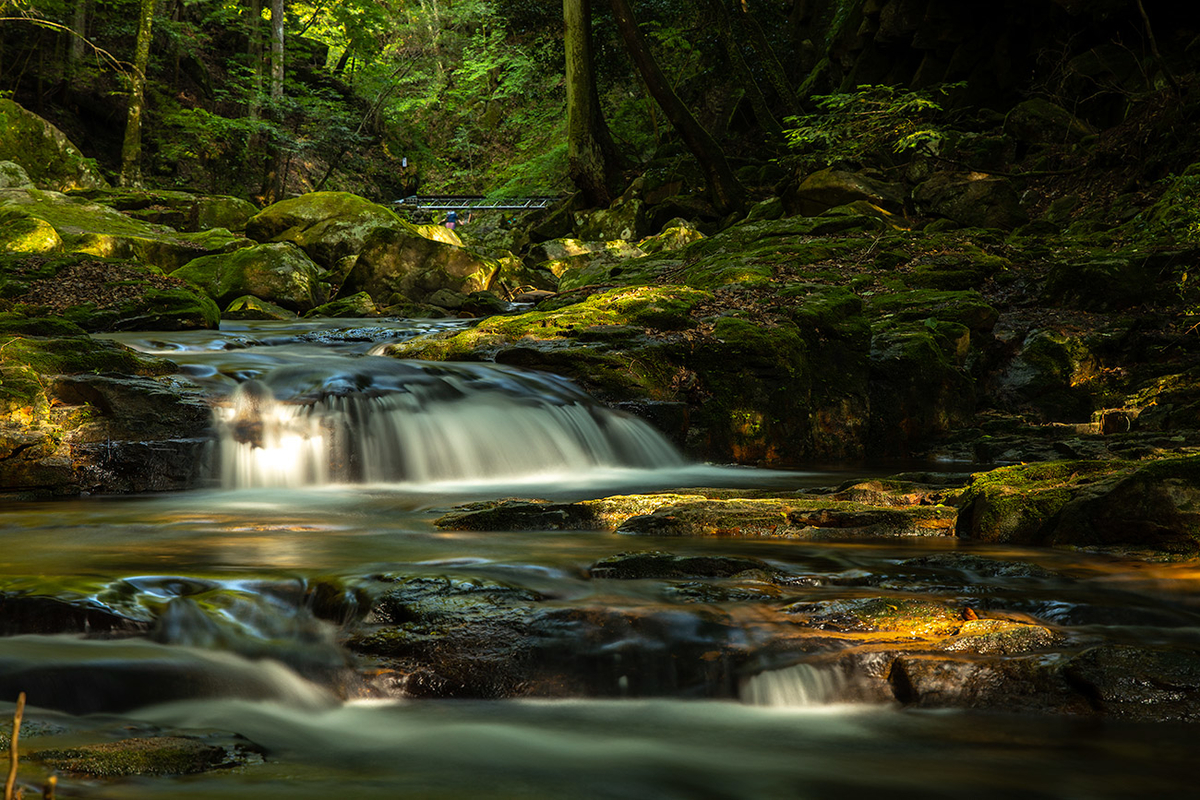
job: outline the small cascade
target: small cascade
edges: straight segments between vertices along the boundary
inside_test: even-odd
[[[645,421],[607,409],[559,378],[487,365],[438,365],[424,370],[408,364],[406,374],[361,376],[305,374],[301,381],[288,369],[240,384],[226,405],[217,408],[219,472],[226,488],[291,487],[358,482],[394,482],[417,483],[572,474],[603,467],[656,468],[683,465],[679,452]]]
[[[824,705],[836,701],[845,687],[846,677],[838,670],[818,667],[810,664],[801,663],[781,669],[766,671],[750,678],[742,684],[740,695],[743,702],[752,705],[779,707],[798,707]]]

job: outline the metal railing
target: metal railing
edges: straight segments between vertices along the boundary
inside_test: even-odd
[[[545,196],[502,198],[491,199],[481,196],[411,196],[400,200],[394,201],[393,205],[406,210],[431,211],[490,211],[494,210],[513,211],[522,211],[543,209],[556,202],[560,198]]]

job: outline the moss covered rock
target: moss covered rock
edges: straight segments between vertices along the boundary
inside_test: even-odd
[[[42,188],[63,191],[70,189],[103,187],[107,184],[90,160],[86,159],[62,131],[44,119],[28,111],[12,100],[0,98],[0,159],[15,162],[23,168],[35,185]]]
[[[222,313],[222,318],[233,320],[289,320],[299,318],[296,313],[275,304],[252,295],[245,295],[230,302]]]
[[[26,320],[23,333],[0,334],[0,483],[5,492],[31,496],[73,494],[85,491],[117,492],[180,489],[193,485],[200,476],[211,411],[199,397],[179,388],[164,377],[176,368],[166,360],[144,358],[119,344],[71,334],[63,322],[33,320]],[[10,320],[6,327],[11,330],[19,328]]]
[[[258,208],[244,199],[229,196],[196,194],[179,191],[122,188],[118,189],[92,189],[71,191],[70,195],[112,207],[135,219],[150,223],[167,225],[178,231],[199,232],[219,228],[237,232],[244,231],[248,220],[258,212]]]
[[[74,748],[38,750],[30,755],[31,759],[43,765],[63,772],[100,778],[111,778],[150,775],[158,776],[195,774],[230,765],[230,757],[225,748],[194,739],[174,736],[138,738],[78,746]]]
[[[1200,457],[1191,456],[1144,463],[1121,461],[1065,461],[1001,468],[975,477],[963,496],[963,512],[959,524],[959,536],[987,541],[1033,544],[1139,547],[1191,553],[1200,548]]]
[[[128,216],[107,205],[51,191],[10,189],[0,191],[0,223],[5,231],[11,231],[5,248],[14,252],[77,252],[105,258],[133,259],[168,272],[199,256],[230,251],[245,244],[245,240],[221,228],[199,233],[178,233],[168,226],[148,223]],[[57,244],[46,226],[54,231],[58,239]]]
[[[172,277],[194,284],[220,304],[225,305],[244,295],[252,295],[292,310],[302,312],[310,310],[324,300],[324,290],[320,284],[321,269],[298,247],[287,242],[249,246],[228,254],[199,257],[171,273]]]
[[[27,317],[56,316],[91,332],[126,330],[172,330],[216,327],[221,315],[212,300],[183,281],[165,276],[135,262],[95,258],[79,255],[0,255],[0,310],[13,310]]]
[[[1028,215],[1022,207],[1016,191],[1007,179],[980,173],[964,173],[942,172],[934,175],[914,190],[913,199],[917,206],[926,213],[944,217],[964,226],[1010,230],[1028,222]]]

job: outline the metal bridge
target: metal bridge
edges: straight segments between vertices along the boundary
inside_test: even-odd
[[[526,211],[546,208],[561,198],[546,196],[499,198],[488,198],[481,196],[411,196],[394,202],[393,205],[400,209],[419,211],[491,211],[495,210],[506,211]]]

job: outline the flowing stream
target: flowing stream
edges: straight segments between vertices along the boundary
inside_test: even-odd
[[[733,620],[740,647],[754,648],[780,635],[779,624],[736,596],[696,599],[676,580],[590,580],[587,566],[623,550],[664,550],[683,555],[735,555],[759,558],[791,575],[794,600],[838,599],[911,576],[913,558],[962,552],[1037,565],[1045,577],[968,576],[933,559],[921,574],[928,585],[970,582],[973,592],[1086,639],[1198,641],[1200,628],[1195,562],[1149,564],[1084,553],[971,546],[949,539],[838,542],[632,537],[591,530],[439,531],[431,521],[458,503],[507,497],[536,497],[562,501],[690,487],[793,489],[834,484],[863,472],[774,472],[690,463],[643,421],[605,410],[561,378],[482,364],[419,364],[370,355],[380,344],[458,323],[325,322],[224,324],[221,331],[120,335],[129,346],[174,359],[213,398],[215,431],[210,485],[181,494],[6,504],[0,508],[0,593],[38,601],[7,606],[1,620],[0,698],[29,693],[27,748],[69,747],[149,733],[186,732],[243,754],[236,766],[183,777],[144,777],[112,783],[64,777],[60,796],[109,798],[556,797],[636,798],[966,797],[1107,798],[1181,794],[1194,784],[1194,733],[1187,727],[1020,714],[906,710],[893,703],[853,702],[852,679],[814,663],[756,661],[739,672],[727,697],[688,696],[664,669],[653,685],[632,671],[617,684],[630,695],[549,700],[417,700],[391,696],[361,678],[362,664],[341,644],[338,625],[313,613],[314,586],[357,599],[375,575],[492,582],[536,593],[563,607],[593,605],[654,612],[670,630],[629,635],[706,642],[695,609],[713,609]],[[87,637],[43,632],[39,621],[65,615],[90,631]]]

